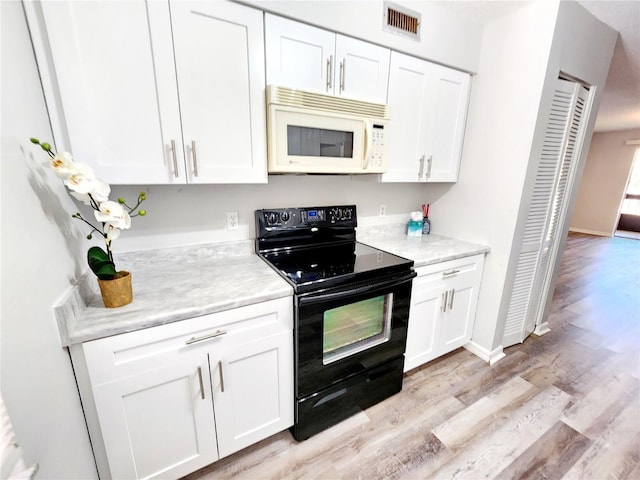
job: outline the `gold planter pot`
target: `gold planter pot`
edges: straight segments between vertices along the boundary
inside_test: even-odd
[[[130,272],[124,271],[117,272],[116,278],[109,280],[104,280],[98,279],[99,286],[104,305],[108,308],[114,308],[126,305],[132,302],[133,296]]]

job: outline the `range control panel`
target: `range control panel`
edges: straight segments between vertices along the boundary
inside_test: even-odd
[[[355,204],[347,206],[336,206],[292,208],[260,210],[256,211],[257,227],[269,230],[283,230],[293,228],[306,228],[334,226],[357,227],[356,208]]]

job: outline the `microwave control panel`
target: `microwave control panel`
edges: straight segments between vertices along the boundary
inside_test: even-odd
[[[369,138],[367,155],[365,159],[365,169],[375,169],[377,172],[386,167],[388,136],[388,122],[383,122],[369,121],[368,130],[371,138]]]

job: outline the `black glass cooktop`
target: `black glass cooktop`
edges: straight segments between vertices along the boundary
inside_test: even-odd
[[[282,250],[277,252],[263,253],[262,257],[293,285],[297,292],[327,288],[387,275],[397,271],[405,272],[412,267],[413,261],[395,255],[358,242],[344,244],[327,246],[310,247],[292,250]]]

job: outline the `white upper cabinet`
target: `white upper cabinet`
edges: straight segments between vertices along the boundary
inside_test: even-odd
[[[92,165],[101,179],[114,184],[221,183],[243,183],[266,182],[266,153],[264,91],[264,52],[262,12],[230,2],[150,2],[132,0],[125,2],[96,1],[92,2],[64,1],[25,4],[52,122],[57,150],[70,150],[77,160]]]
[[[265,14],[265,23],[267,83],[328,94],[342,95],[371,102],[386,103],[390,53],[389,49],[270,14]]]
[[[190,1],[192,2],[171,2],[171,11],[185,158],[187,167],[187,179],[189,183],[245,183],[266,182],[266,131],[263,22],[262,12],[236,4],[224,2]]]
[[[388,172],[382,175],[382,182],[457,182],[462,147],[470,87],[470,78],[468,74],[437,65],[411,56],[393,52],[391,59],[388,102],[390,106],[392,122],[390,133],[390,155]]]

